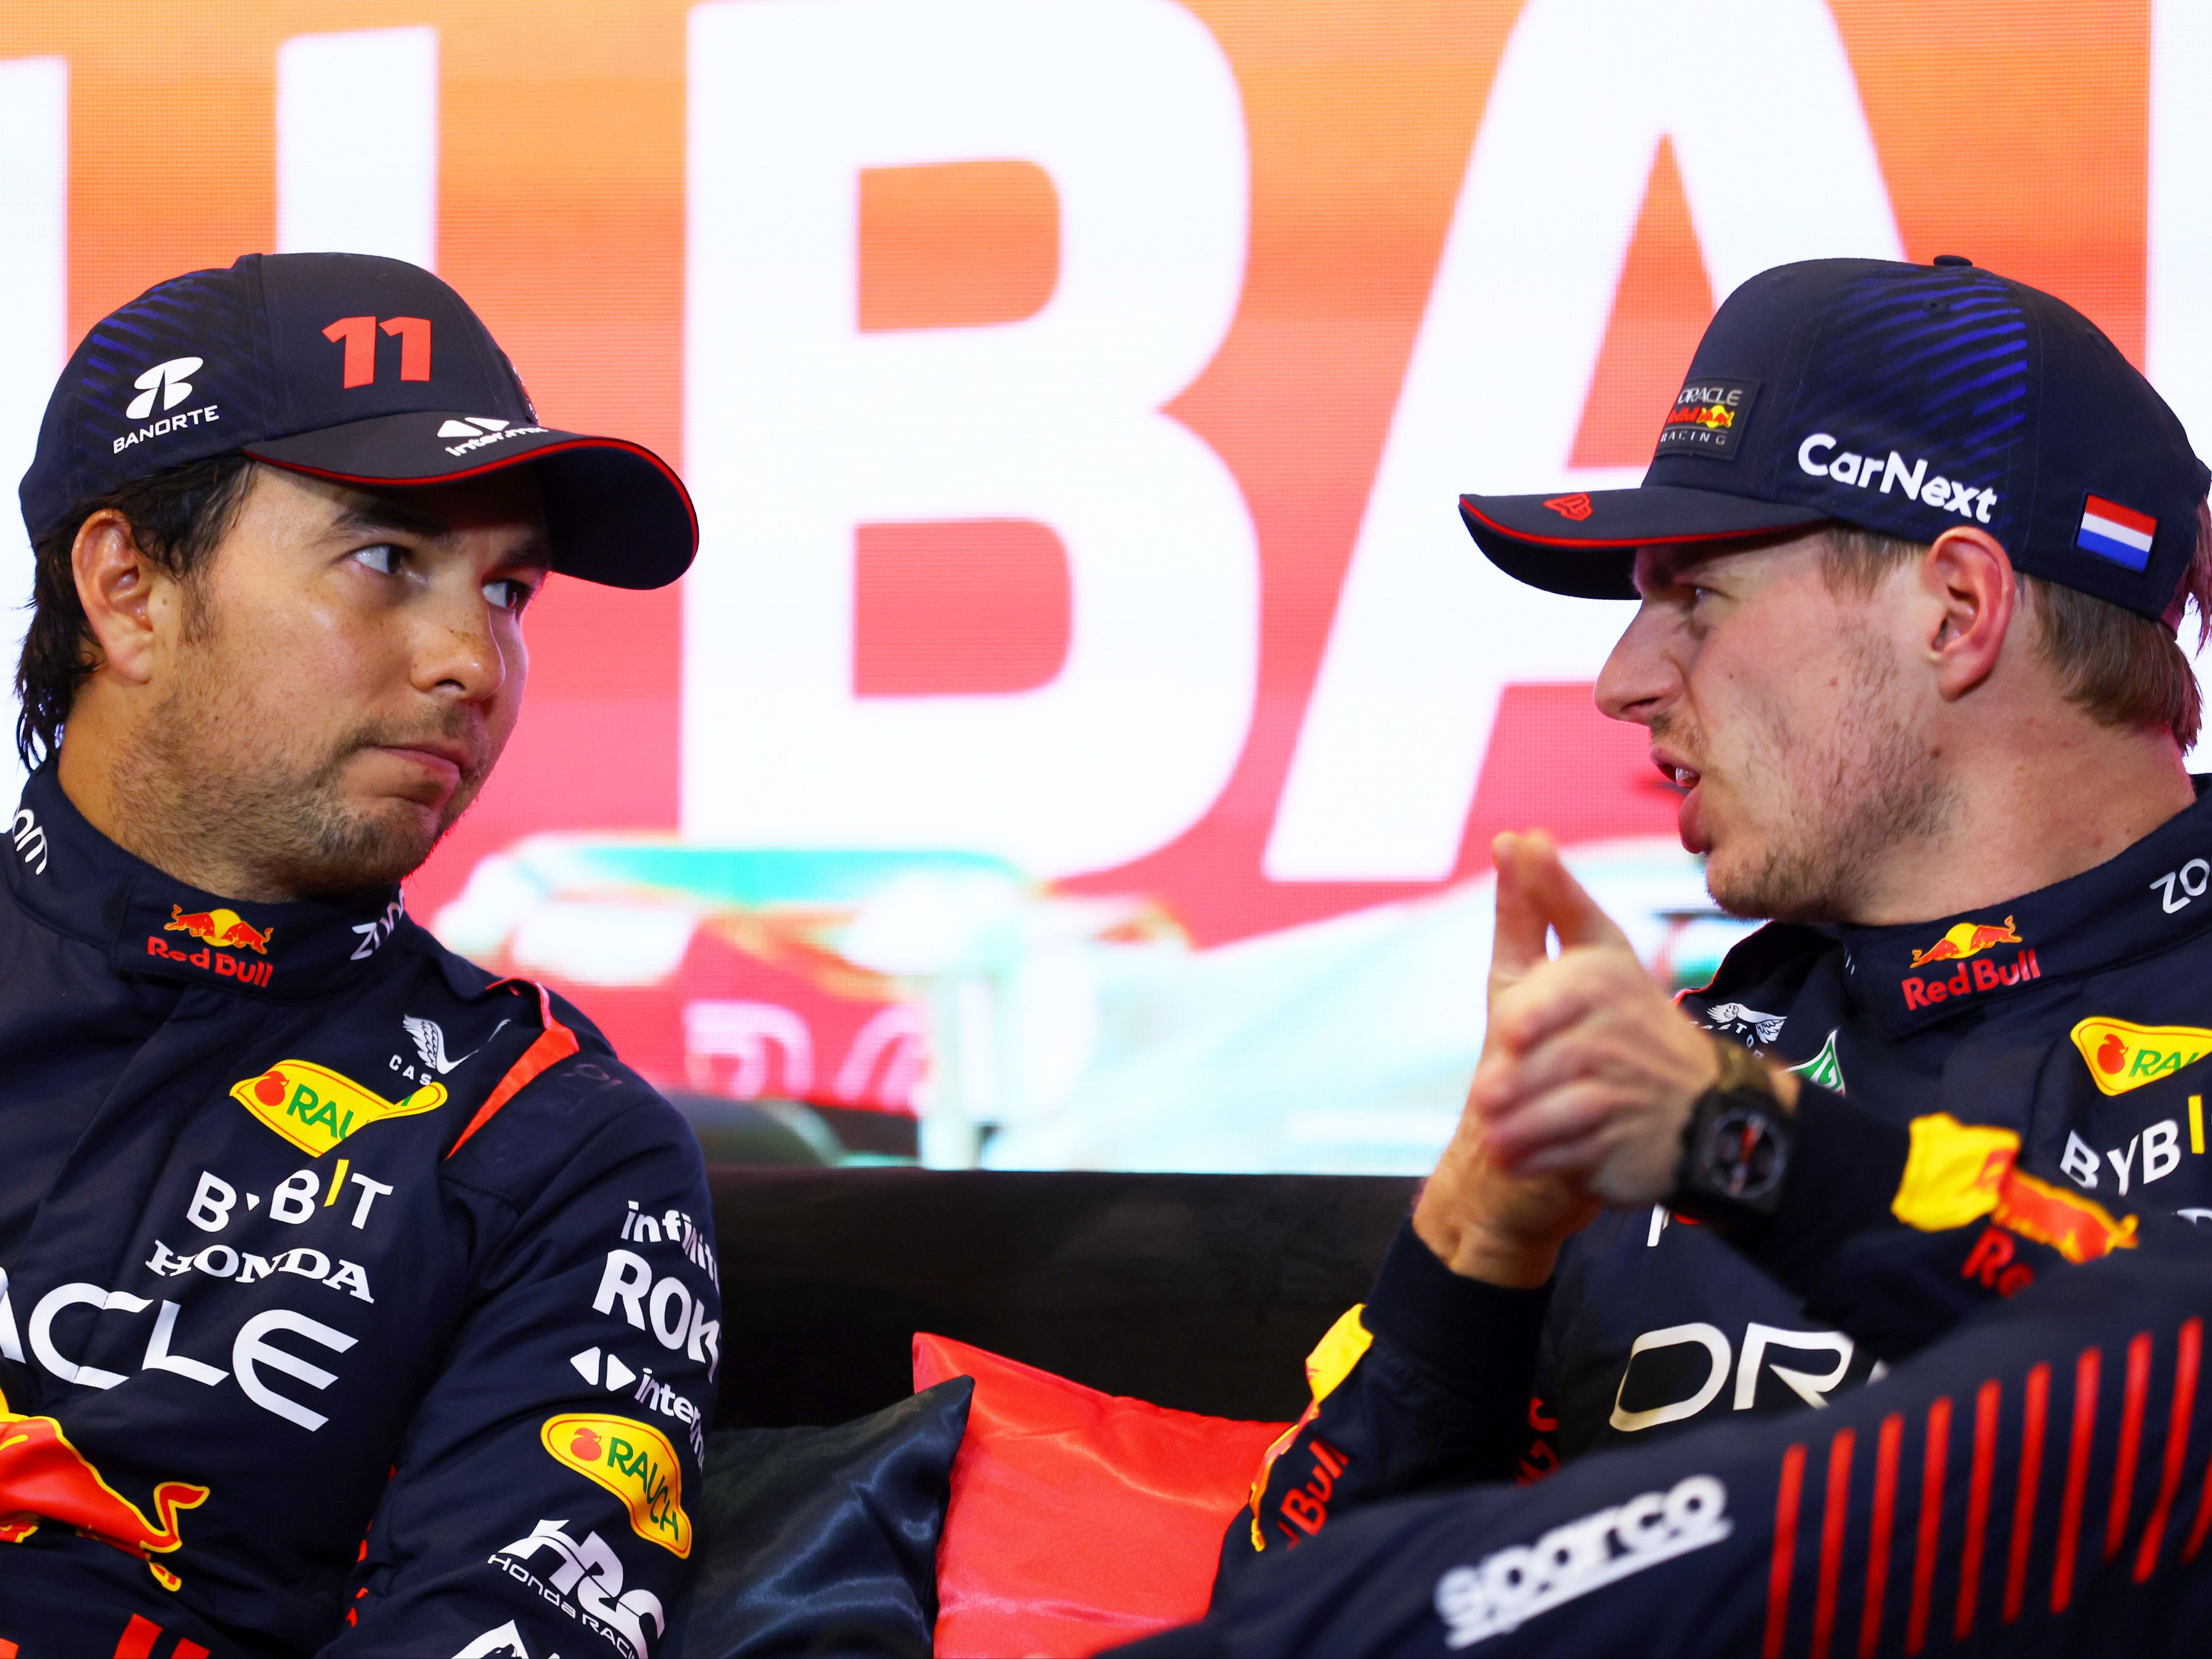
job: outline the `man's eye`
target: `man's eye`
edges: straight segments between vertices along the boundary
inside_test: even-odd
[[[534,591],[528,582],[517,579],[499,579],[484,584],[483,591],[487,600],[497,608],[519,613],[527,604]]]
[[[356,550],[352,556],[379,574],[388,576],[396,574],[405,558],[403,550],[392,544],[378,544]]]

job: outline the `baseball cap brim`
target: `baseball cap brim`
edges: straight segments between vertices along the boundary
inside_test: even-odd
[[[1632,577],[1638,549],[1696,542],[1749,539],[1820,523],[1829,516],[1817,510],[1703,489],[1649,485],[1638,488],[1547,495],[1462,495],[1462,518],[1484,554],[1504,573],[1529,586],[1569,597],[1632,599],[1638,597]]]
[[[244,447],[248,456],[289,471],[369,488],[409,488],[448,483],[528,464],[539,479],[556,571],[596,583],[629,589],[655,589],[680,579],[694,559],[699,538],[696,515],[687,491],[674,470],[644,447],[622,440],[510,423],[495,431],[458,413],[445,418],[473,434],[456,443],[425,441],[440,415],[415,413],[381,416]]]

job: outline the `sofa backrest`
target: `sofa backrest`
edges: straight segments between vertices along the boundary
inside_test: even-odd
[[[910,1393],[909,1342],[915,1330],[933,1330],[1105,1390],[1208,1415],[1275,1420],[1294,1418],[1307,1401],[1302,1360],[1335,1318],[1364,1295],[1392,1232],[1408,1210],[1417,1182],[1399,1177],[928,1171],[906,1168],[818,1169],[711,1165],[724,1308],[718,1427],[834,1424],[885,1407]]]

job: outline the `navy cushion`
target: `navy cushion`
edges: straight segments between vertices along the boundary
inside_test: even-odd
[[[936,1563],[954,1462],[966,1425],[974,1382],[959,1376],[877,1413],[835,1427],[731,1430],[709,1436],[702,1489],[692,1509],[699,1556],[692,1589],[672,1617],[665,1653],[676,1659],[777,1659],[802,1655],[880,1656],[927,1659],[936,1619]]]

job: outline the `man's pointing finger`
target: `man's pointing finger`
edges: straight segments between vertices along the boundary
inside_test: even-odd
[[[1521,838],[1516,874],[1528,902],[1540,914],[1544,924],[1558,933],[1563,947],[1603,946],[1631,949],[1626,935],[1565,868],[1551,838],[1540,830]]]

